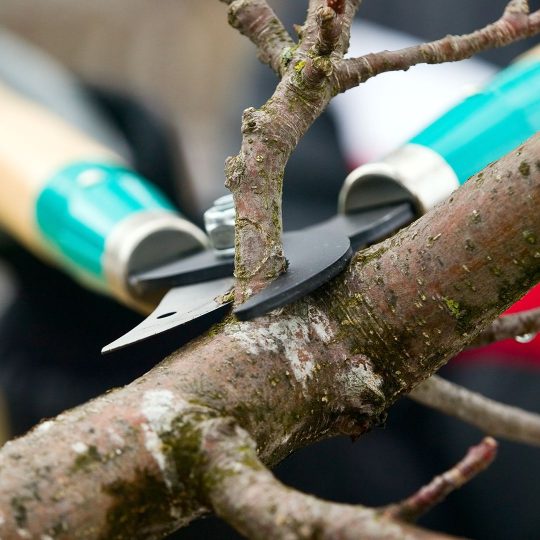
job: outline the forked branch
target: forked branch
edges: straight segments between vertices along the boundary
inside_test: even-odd
[[[212,480],[212,488],[209,497],[209,506],[238,530],[252,540],[292,540],[314,538],[321,540],[356,540],[360,538],[395,540],[441,539],[450,537],[438,533],[425,531],[390,518],[377,510],[364,507],[327,502],[287,487],[277,480],[260,461],[255,450],[255,445],[247,433],[238,428],[231,428],[230,432],[213,433],[207,440],[204,449],[208,478]],[[454,472],[451,482],[456,488],[460,481]],[[473,474],[463,477],[464,483]]]

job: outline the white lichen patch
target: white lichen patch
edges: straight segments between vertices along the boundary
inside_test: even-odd
[[[20,538],[29,539],[31,538],[31,536],[30,532],[25,529],[19,528],[17,529],[16,530],[17,534]]]
[[[328,323],[318,319],[315,324],[306,322],[302,317],[293,316],[271,323],[266,327],[254,328],[250,323],[241,323],[225,330],[228,335],[241,346],[248,354],[255,355],[264,354],[265,352],[282,353],[287,361],[296,380],[304,387],[313,373],[315,364],[312,354],[308,351],[308,346],[311,341],[309,329],[313,329],[319,339],[324,340],[329,339]]]
[[[326,314],[320,311],[310,307],[309,313],[310,323],[313,330],[315,334],[320,341],[324,343],[329,343],[333,339],[334,335],[331,327],[330,322]]]
[[[163,473],[166,472],[167,466],[167,460],[166,456],[163,451],[163,445],[161,440],[157,433],[152,430],[148,424],[144,423],[143,422],[142,427],[145,437],[145,447],[152,456],[158,465],[160,469]],[[167,475],[165,475],[165,479],[167,482]]]
[[[55,423],[51,420],[47,420],[42,422],[35,428],[35,432],[38,433],[43,433],[48,431],[54,424]]]
[[[142,428],[145,438],[145,446],[156,462],[163,474],[166,484],[171,488],[171,475],[175,474],[174,465],[169,463],[166,456],[161,438],[162,435],[171,431],[173,422],[177,417],[190,408],[189,403],[183,399],[175,398],[174,394],[168,390],[151,390],[144,393],[141,408],[141,412],[146,421],[142,424]]]
[[[372,364],[368,359],[364,358],[354,365],[346,367],[348,369],[341,370],[338,376],[339,381],[343,389],[343,394],[348,396],[353,399],[357,398],[363,400],[366,396],[366,392],[374,394],[384,400],[384,394],[382,390],[383,382],[383,378],[375,372]],[[360,408],[363,405],[359,404]]]
[[[151,390],[144,393],[142,403],[141,411],[143,415],[148,421],[148,423],[152,430],[158,433],[169,432],[171,428],[173,420],[183,411],[189,408],[189,403],[183,399],[175,398],[174,394],[168,390]]]
[[[51,536],[47,535],[41,535],[40,540],[54,540]]]
[[[111,441],[112,442],[116,445],[119,446],[123,446],[125,445],[125,441],[114,429],[109,427],[108,429],[107,427],[107,432]]]
[[[4,514],[0,512],[0,527],[2,527],[5,523],[5,518]]]
[[[80,441],[78,441],[71,446],[74,451],[78,454],[83,454],[87,452],[89,448],[88,447],[84,442]]]

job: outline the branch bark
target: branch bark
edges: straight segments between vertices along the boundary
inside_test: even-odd
[[[325,6],[325,0],[311,0],[299,46],[287,49],[283,56],[282,78],[271,98],[259,109],[249,108],[244,111],[242,126],[243,141],[238,156],[228,158],[226,164],[226,185],[233,194],[236,208],[236,245],[235,253],[236,301],[241,302],[262,289],[286,269],[287,264],[283,251],[281,205],[283,177],[286,163],[295,147],[314,121],[326,107],[332,96],[333,92],[330,76],[333,70],[332,55],[342,55],[348,36],[347,31],[360,1],[348,1],[342,14],[337,14],[328,24],[318,15]],[[329,39],[330,30],[336,25],[343,30],[338,39]]]
[[[214,480],[209,497],[211,505],[219,515],[234,525],[236,529],[249,538],[256,540],[291,540],[316,538],[320,540],[355,540],[362,538],[391,540],[420,539],[431,540],[449,538],[445,535],[427,532],[392,519],[389,512],[385,513],[364,507],[326,502],[284,486],[261,464],[247,434],[231,430],[227,433],[219,433],[206,443],[205,454],[208,459],[208,470]]]
[[[437,376],[433,376],[416,387],[409,395],[413,400],[475,426],[485,433],[501,438],[517,442],[540,446],[540,415],[528,412],[516,407],[504,404],[488,398],[445,380]]]
[[[480,444],[470,448],[467,454],[462,460],[449,470],[433,479],[429,484],[423,487],[411,496],[397,504],[391,505],[386,508],[383,515],[390,518],[413,522],[444,500],[452,492],[462,487],[490,465],[495,458],[497,449],[497,442],[490,437],[486,437]]]
[[[394,51],[383,51],[341,61],[336,67],[335,74],[337,92],[343,92],[356,86],[379,74],[391,71],[406,70],[415,65],[424,63],[435,64],[466,59],[482,51],[505,46],[517,40],[526,38],[536,34],[540,31],[540,9],[529,15],[528,2],[520,0],[509,2],[501,18],[497,21],[481,29],[471,33],[459,36],[449,35],[439,40]]]
[[[296,45],[281,22],[265,0],[220,0],[229,6],[228,12],[229,24],[238,30],[256,45],[258,57],[260,61],[270,66],[279,76],[283,75],[285,67],[284,56]]]
[[[218,504],[211,499],[212,485],[224,480],[209,473],[206,445],[214,433],[233,423],[251,435],[261,462],[271,466],[295,449],[336,434],[360,435],[376,423],[395,399],[433,373],[540,278],[539,244],[523,240],[523,231],[540,238],[540,136],[535,136],[525,145],[465,184],[446,202],[391,239],[358,254],[343,275],[295,304],[249,323],[228,320],[168,359],[137,381],[41,425],[26,436],[5,445],[0,454],[0,532],[6,537],[49,535],[54,538],[155,538],[179,527]],[[519,167],[527,159],[531,167]],[[466,249],[473,241],[476,250]]]
[[[471,347],[479,347],[503,340],[526,335],[534,335],[540,332],[540,307],[526,311],[502,317],[493,322],[492,325],[487,328],[476,337],[470,344]]]

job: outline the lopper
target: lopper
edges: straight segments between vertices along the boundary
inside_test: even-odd
[[[348,237],[353,251],[383,238],[412,221],[446,198],[470,177],[520,144],[540,129],[540,47],[536,47],[493,78],[487,85],[452,108],[402,146],[379,162],[360,166],[347,176],[339,196],[337,216],[313,227],[284,235],[284,248],[290,264],[288,271],[273,282],[264,290],[233,310],[240,319],[250,319],[303,296],[332,277],[343,268],[351,253],[339,239]],[[163,315],[174,311],[180,303],[184,288],[170,290],[157,310],[137,327],[107,347],[106,351],[126,346],[175,326],[183,319],[164,321]],[[205,216],[211,238],[213,226],[221,239],[213,244],[223,250],[224,258],[231,255],[231,248],[234,244],[234,210],[231,197],[218,200]],[[188,259],[180,259],[169,264],[134,276],[132,281],[142,287],[150,287],[155,283],[177,286],[188,280],[190,264]],[[312,245],[322,245],[321,249],[314,251]]]
[[[153,186],[128,168],[117,155],[58,119],[49,112],[2,87],[0,97],[4,128],[11,134],[0,146],[0,164],[4,170],[0,189],[0,222],[10,233],[35,252],[65,269],[79,281],[143,311],[155,310],[137,327],[104,349],[104,353],[124,347],[202,317],[210,324],[221,319],[231,308],[222,298],[232,287],[234,208],[229,198],[220,199],[205,215],[208,235],[183,217]],[[386,237],[439,203],[468,178],[524,141],[540,128],[540,64],[537,51],[519,59],[493,79],[486,87],[457,105],[392,154],[380,162],[361,166],[347,177],[339,197],[339,213],[333,218],[316,226],[284,234],[284,247],[290,268],[265,289],[234,310],[240,319],[249,319],[290,302],[314,290],[341,271],[355,250]]]

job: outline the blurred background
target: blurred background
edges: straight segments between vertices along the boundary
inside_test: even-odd
[[[202,212],[224,191],[223,159],[239,150],[241,110],[260,105],[270,96],[277,79],[267,67],[258,65],[252,45],[227,25],[226,6],[218,1],[174,0],[3,0],[0,4],[0,28],[4,46],[0,48],[0,79],[63,114],[69,101],[116,148],[131,160],[132,166],[162,188],[193,221],[200,223]],[[141,317],[86,290],[4,237],[0,249],[0,383],[5,403],[0,416],[0,437],[21,434],[42,418],[52,416],[114,386],[125,384],[151,367],[163,354],[155,344],[111,357],[100,357],[100,348],[132,327]],[[294,228],[324,219],[335,213],[338,190],[351,167],[384,155],[535,42],[530,40],[468,62],[437,68],[412,68],[408,73],[386,75],[336,100],[329,112],[319,119],[290,162],[286,172],[284,209],[286,227]],[[287,483],[329,499],[378,505],[402,498],[461,457],[481,437],[477,431],[403,400],[391,411],[387,424],[353,445],[346,439],[325,442],[293,455],[276,472]],[[540,518],[536,510],[540,500],[540,455],[537,450],[504,443],[495,466],[423,520],[424,525],[477,538],[539,538]],[[506,3],[502,0],[414,0],[365,0],[352,37],[352,53],[398,47],[452,33],[468,32],[498,18]],[[538,343],[486,349],[462,358],[445,369],[445,376],[490,396],[540,412],[538,396]],[[180,538],[237,538],[236,534],[216,519],[205,519],[179,534]],[[270,1],[292,31],[292,24],[303,22],[306,2]],[[56,77],[77,90],[74,98],[62,99],[50,80]],[[184,341],[198,332],[194,328]]]

